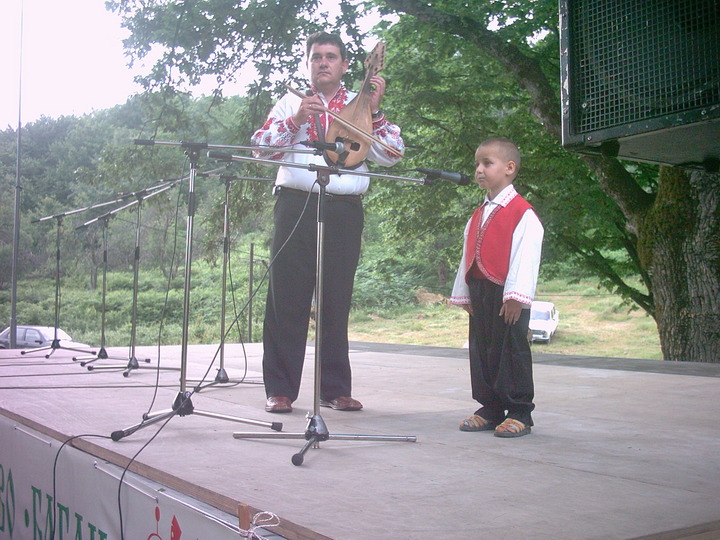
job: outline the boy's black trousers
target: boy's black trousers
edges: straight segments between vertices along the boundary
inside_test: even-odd
[[[485,279],[470,278],[469,284],[471,303],[474,315],[470,317],[469,334],[469,353],[472,396],[483,406],[475,413],[490,421],[500,423],[507,417],[515,419],[529,426],[533,425],[531,413],[533,409],[534,387],[532,369],[532,359],[528,337],[530,310],[524,308],[518,321],[512,325],[507,325],[499,314],[503,303],[503,287]]]

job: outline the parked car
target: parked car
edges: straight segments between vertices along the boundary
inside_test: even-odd
[[[16,344],[17,348],[35,348],[52,346],[55,336],[55,328],[43,326],[25,326],[17,325],[16,330]],[[63,329],[57,328],[57,337],[60,347],[76,349],[91,348],[91,346],[80,342],[75,342]],[[0,348],[5,349],[10,348],[10,327],[6,327],[0,334]]]
[[[556,309],[554,303],[545,301],[533,301],[531,307],[531,313],[529,325],[531,342],[537,341],[549,343],[557,329],[559,322],[559,313]]]

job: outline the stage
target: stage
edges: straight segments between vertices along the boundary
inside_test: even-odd
[[[123,466],[142,449],[129,468],[134,483],[146,479],[158,493],[172,492],[187,499],[184,507],[199,507],[200,520],[237,522],[238,504],[246,505],[251,515],[263,510],[277,516],[281,525],[257,531],[267,538],[398,539],[539,539],[720,538],[720,421],[720,365],[548,355],[534,344],[536,400],[533,434],[517,439],[500,439],[487,432],[459,432],[458,423],[476,409],[470,395],[466,349],[351,343],[355,397],[365,404],[360,413],[319,409],[332,438],[307,451],[302,466],[290,462],[303,445],[303,439],[234,438],[234,433],[278,433],[264,425],[282,421],[282,433],[305,433],[306,413],[313,408],[313,347],[308,346],[303,387],[293,414],[275,415],[264,412],[265,395],[261,379],[262,344],[227,344],[223,355],[230,382],[205,388],[191,397],[194,410],[224,416],[219,418],[194,413],[149,425],[115,442],[109,434],[140,423],[156,395],[153,411],[170,409],[180,390],[178,369],[155,370],[159,354],[161,368],[180,368],[180,346],[137,347],[140,368],[123,377],[129,349],[115,346],[107,352],[124,360],[98,360],[94,366],[115,366],[119,369],[88,371],[72,358],[80,353],[58,349],[51,354],[0,350],[0,415],[7,431],[21,429],[35,433],[57,454],[59,444],[72,436],[89,434],[66,445],[96,465],[118,468],[110,480],[118,485]],[[188,391],[209,368],[208,382],[216,377],[216,344],[188,347]],[[6,447],[0,442],[2,516],[10,515],[8,471],[12,469],[16,493],[23,481],[19,459],[12,468],[8,452],[22,453],[18,446]],[[108,487],[109,502],[98,518],[109,539],[119,538],[116,494]],[[27,508],[13,502],[15,538],[33,538]],[[416,436],[417,442],[332,440],[338,434]],[[171,527],[165,510],[145,528],[169,540]],[[58,476],[57,503],[77,484]],[[130,501],[122,509],[124,524],[134,521],[134,505]],[[10,538],[7,528],[0,519],[0,539]],[[181,537],[218,540],[208,533]],[[226,526],[229,539],[239,535]],[[155,494],[151,506],[162,507]]]

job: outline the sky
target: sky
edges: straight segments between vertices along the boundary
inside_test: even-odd
[[[3,0],[0,4],[0,48],[2,52],[2,78],[0,106],[0,129],[17,126],[20,117],[23,125],[36,120],[41,116],[80,115],[124,103],[128,97],[141,89],[132,81],[135,74],[127,67],[128,62],[123,50],[122,40],[129,34],[120,27],[119,17],[105,10],[103,0]]]
[[[121,27],[120,16],[105,10],[105,0],[0,0],[0,98],[0,130],[17,127],[20,118],[22,126],[43,116],[56,118],[62,115],[83,115],[124,103],[132,95],[143,91],[133,80],[135,76],[145,74],[149,67],[143,64],[129,69],[129,59],[125,54],[122,42],[130,33]],[[192,89],[194,95],[210,94],[214,88],[214,78],[208,77],[208,83]],[[226,84],[223,90],[228,95],[241,92],[246,84],[242,81]]]
[[[0,87],[0,129],[17,128],[19,119],[22,125],[35,121],[43,115],[54,118],[64,115],[81,115],[108,108],[125,102],[127,98],[142,90],[133,81],[134,76],[144,74],[147,66],[136,66],[131,72],[121,41],[130,34],[120,26],[120,19],[116,14],[106,11],[103,0],[0,0],[0,72],[2,76]],[[210,94],[213,89],[211,82],[205,87],[193,89],[193,95]],[[236,87],[225,86],[226,95],[241,91],[244,85],[238,83]],[[330,6],[335,2],[324,2]]]

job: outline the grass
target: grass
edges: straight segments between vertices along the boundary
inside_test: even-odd
[[[560,314],[560,322],[557,332],[549,344],[533,343],[533,349],[539,352],[573,355],[614,357],[622,358],[662,359],[658,334],[654,320],[639,310],[632,310],[617,297],[586,283],[572,285],[559,281],[550,281],[539,285],[535,299],[554,302]],[[370,313],[353,312],[350,322],[350,340],[360,341],[452,347],[462,347],[467,339],[467,315],[459,308],[442,303],[422,305],[418,304]]]
[[[560,314],[559,329],[549,344],[535,343],[535,351],[572,355],[654,359],[662,359],[656,326],[652,319],[639,310],[633,311],[616,296],[597,288],[591,283],[569,284],[558,279],[539,284],[536,299],[554,301]],[[353,311],[350,321],[350,340],[450,347],[462,347],[467,340],[467,314],[461,309],[447,304],[442,297],[428,293],[417,297],[423,301],[392,308]],[[99,291],[89,291],[86,286],[66,279],[63,285],[61,327],[79,341],[99,344]],[[189,343],[211,343],[219,341],[217,281],[196,279]],[[144,287],[139,296],[137,345],[153,345],[157,343],[162,307],[165,301],[165,279],[146,271],[142,278]],[[18,285],[21,301],[18,305],[19,324],[52,325],[54,310],[54,281],[49,279],[32,279]],[[128,343],[131,299],[128,286],[112,277],[108,294],[107,345],[112,346]],[[177,285],[170,291],[168,308],[163,321],[163,344],[181,343],[182,289]],[[253,341],[260,341],[264,293],[253,311]],[[9,319],[9,295],[0,290],[0,319]],[[242,335],[247,338],[245,315],[241,314]],[[231,340],[243,340],[237,331],[232,331]],[[308,339],[315,339],[312,328]]]

